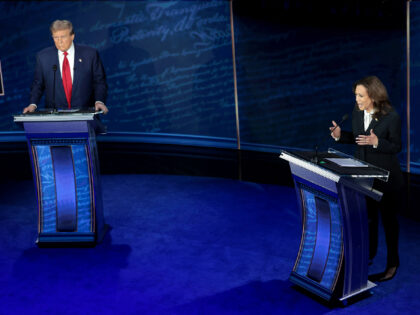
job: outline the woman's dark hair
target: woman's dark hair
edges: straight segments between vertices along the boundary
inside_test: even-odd
[[[373,118],[378,118],[390,112],[392,108],[388,95],[387,91],[384,85],[378,77],[374,76],[369,76],[356,81],[353,85],[353,92],[355,92],[357,86],[360,85],[365,87],[367,91],[369,97],[373,100],[373,104],[375,111]]]

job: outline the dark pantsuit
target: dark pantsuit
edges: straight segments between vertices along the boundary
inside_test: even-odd
[[[378,244],[378,229],[379,213],[380,213],[384,228],[386,238],[387,250],[387,267],[392,267],[399,266],[398,249],[398,238],[399,230],[397,217],[397,213],[400,206],[399,195],[403,185],[403,177],[401,172],[397,155],[401,150],[401,123],[399,115],[393,109],[388,113],[377,118],[373,119],[366,131],[364,128],[364,113],[355,108],[352,115],[352,132],[341,131],[340,143],[351,143],[355,144],[355,138],[359,135],[369,135],[372,129],[378,138],[378,147],[357,145],[355,155],[358,159],[362,160],[389,171],[389,179],[386,183],[378,180],[374,184],[374,188],[384,193],[381,201],[377,202],[371,199],[367,198],[368,217],[369,221],[370,249],[370,259],[376,255]]]
[[[399,232],[399,226],[397,216],[397,212],[400,202],[399,194],[396,192],[386,192],[380,202],[372,200],[374,199],[367,198],[367,204],[369,227],[369,258],[372,259],[376,256],[378,245],[378,234],[379,212],[384,227],[386,246],[387,244],[387,267],[399,266],[398,244]]]

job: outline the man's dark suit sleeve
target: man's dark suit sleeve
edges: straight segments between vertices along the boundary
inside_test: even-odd
[[[45,89],[45,85],[42,67],[39,55],[37,55],[36,65],[35,70],[33,82],[31,87],[30,100],[29,104],[34,104],[38,105],[41,98]]]
[[[102,63],[99,56],[98,52],[96,50],[95,54],[92,66],[93,66],[93,81],[94,97],[94,101],[100,101],[104,103],[105,104],[106,103],[107,93],[107,87],[105,71]]]

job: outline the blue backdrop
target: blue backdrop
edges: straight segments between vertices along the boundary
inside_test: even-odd
[[[65,2],[0,2],[0,57],[2,61],[6,96],[0,97],[0,132],[7,133],[20,131],[10,117],[27,105],[37,51],[53,44],[48,27],[54,19],[68,19],[73,22],[76,34],[75,42],[96,47],[99,51],[107,72],[109,91],[108,105],[111,111],[104,119],[109,131],[109,139],[124,141],[152,141],[175,142],[182,138],[188,143],[198,140],[204,145],[236,147],[236,127],[230,9],[230,1],[87,1]],[[238,88],[239,123],[242,148],[277,152],[282,147],[312,148],[316,143],[323,148],[331,146],[349,153],[354,149],[350,146],[338,146],[329,138],[328,129],[331,119],[338,120],[346,113],[351,113],[354,103],[352,83],[364,76],[375,74],[383,80],[388,89],[393,104],[402,117],[406,116],[404,82],[404,30],[386,29],[357,25],[353,27],[317,26],[282,23],[281,19],[258,19],[238,13],[233,4],[233,18]],[[413,161],[419,161],[417,139],[412,137]],[[343,127],[350,128],[350,123],[346,122]],[[405,164],[404,151],[401,160]]]
[[[297,26],[293,27],[276,22],[261,22],[238,18],[235,21],[238,73],[241,132],[241,140],[245,142],[307,148],[311,148],[316,144],[331,145],[328,129],[333,119],[339,121],[345,113],[351,114],[355,101],[352,86],[357,79],[374,74],[381,78],[388,89],[393,103],[401,115],[405,109],[401,104],[401,64],[403,55],[401,31],[371,29],[347,28],[335,29],[324,27]],[[342,150],[354,150],[343,145]],[[343,127],[350,128],[349,120]]]
[[[112,113],[104,118],[110,131],[182,134],[232,138],[236,137],[235,124],[233,72],[229,1],[187,2],[181,1],[161,2],[122,1],[98,2],[75,2],[0,2],[0,50],[4,71],[7,97],[0,99],[1,109],[0,130],[15,130],[19,128],[11,122],[10,115],[22,109],[28,103],[29,89],[33,75],[36,51],[53,44],[49,31],[49,25],[56,19],[67,19],[73,22],[76,34],[75,41],[98,48],[106,70],[109,88],[108,105]]]
[[[411,172],[420,174],[420,126],[417,122],[417,120],[420,116],[420,3],[414,1],[410,3],[410,71],[411,75],[410,80],[410,122],[411,120],[410,129],[410,160]]]

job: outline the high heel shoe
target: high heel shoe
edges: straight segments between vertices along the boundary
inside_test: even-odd
[[[398,267],[396,266],[392,267],[390,267],[385,270],[383,277],[378,280],[380,282],[391,280],[393,278],[394,278],[397,272]]]
[[[398,266],[394,266],[392,267],[387,267],[387,268],[384,272],[368,276],[368,279],[373,282],[382,282],[390,280],[395,277],[395,276],[397,272]]]

